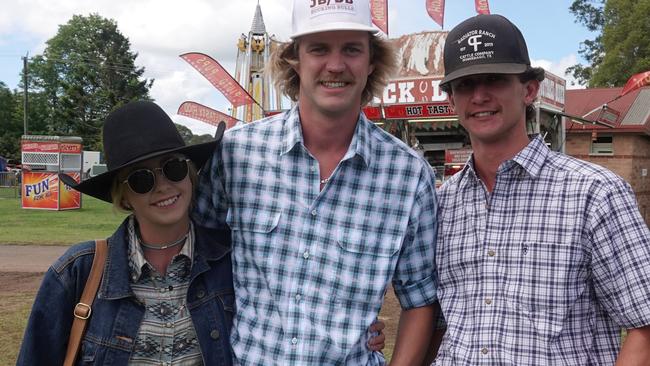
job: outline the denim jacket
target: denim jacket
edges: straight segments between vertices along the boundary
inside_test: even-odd
[[[234,298],[230,252],[230,234],[225,231],[208,230],[195,225],[196,237],[190,284],[187,295],[187,305],[198,337],[204,365],[232,365],[232,356],[229,338],[234,310]],[[77,365],[127,365],[145,310],[143,306],[137,302],[131,289],[129,279],[127,231],[125,220],[108,240],[109,251],[102,280],[95,300],[77,361]],[[83,291],[91,266],[95,250],[94,242],[90,241],[73,246],[49,268],[44,277],[34,303],[16,365],[61,365],[64,359],[73,317],[73,310]]]

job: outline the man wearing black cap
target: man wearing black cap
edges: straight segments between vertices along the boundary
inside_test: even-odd
[[[234,283],[237,309],[231,339],[237,365],[383,365],[383,355],[368,348],[368,326],[376,320],[387,288],[391,283],[403,309],[392,361],[395,365],[416,365],[421,363],[432,332],[430,325],[435,319],[436,281],[434,267],[436,228],[435,180],[432,169],[421,156],[368,120],[361,111],[362,106],[383,89],[395,62],[394,52],[372,25],[369,0],[324,1],[294,0],[292,41],[279,47],[269,62],[279,87],[297,104],[292,110],[229,131],[202,179],[197,196],[198,221],[205,225],[228,224],[232,230]]]
[[[438,296],[447,327],[435,365],[475,365],[480,363],[516,365],[611,365],[617,361],[627,365],[648,364],[650,359],[650,233],[639,213],[633,193],[627,183],[607,169],[549,150],[540,136],[527,136],[526,115],[530,112],[544,74],[542,69],[531,67],[525,42],[519,28],[500,15],[480,15],[464,21],[449,33],[444,50],[445,76],[442,85],[470,138],[473,154],[464,168],[439,189],[439,223],[437,257],[439,280]],[[619,355],[621,328],[628,328],[627,339]]]

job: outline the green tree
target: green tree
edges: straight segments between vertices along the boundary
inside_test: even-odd
[[[176,123],[174,123],[176,128],[179,132],[185,143],[186,144],[191,144],[192,140],[194,136],[191,130],[187,127],[183,125]]]
[[[650,70],[650,0],[574,0],[569,10],[576,16],[577,22],[583,25],[589,30],[597,33],[595,39],[582,42],[579,52],[587,62],[587,65],[577,64],[566,70],[571,74],[582,84],[586,84],[590,87],[605,87],[622,86],[632,74]]]
[[[17,122],[14,118],[15,106],[15,97],[11,90],[7,87],[5,83],[0,81],[0,155],[7,158],[16,159],[18,156],[20,134],[22,133],[22,126],[17,124]]]
[[[136,53],[132,52],[129,40],[121,34],[115,21],[92,14],[88,16],[76,15],[65,24],[60,26],[56,35],[48,41],[44,53],[33,58],[29,65],[30,86],[32,90],[40,95],[47,108],[47,113],[44,117],[48,132],[55,135],[71,135],[83,137],[86,149],[97,149],[101,147],[100,141],[101,127],[106,116],[113,109],[130,101],[140,99],[149,99],[149,90],[154,80],[142,79],[144,68],[135,66]]]

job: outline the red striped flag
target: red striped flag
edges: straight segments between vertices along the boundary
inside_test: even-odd
[[[218,62],[209,56],[201,53],[187,53],[179,56],[185,60],[211,82],[232,104],[234,107],[257,103],[254,99]]]
[[[633,91],[642,87],[650,85],[650,70],[645,72],[639,73],[634,75],[629,78],[622,90],[620,96],[623,96]]]
[[[444,7],[445,5],[444,0],[426,0],[426,8],[429,15],[433,20],[443,28],[444,28]]]
[[[475,4],[476,12],[479,14],[490,14],[489,5],[488,0],[475,0]]]
[[[187,101],[182,103],[178,110],[178,114],[211,124],[211,125],[218,126],[220,122],[226,122],[226,129],[233,127],[239,122],[239,120],[221,112],[195,102]]]
[[[382,31],[386,34],[388,34],[388,21],[387,0],[371,0],[370,4],[372,17],[372,22]]]

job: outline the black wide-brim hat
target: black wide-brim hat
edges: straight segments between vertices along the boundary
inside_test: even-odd
[[[161,107],[150,101],[136,101],[127,104],[110,113],[106,119],[103,128],[103,144],[108,171],[78,183],[72,178],[65,174],[59,174],[59,178],[67,185],[80,192],[107,202],[112,202],[111,187],[116,176],[123,169],[142,161],[162,155],[174,153],[183,154],[192,161],[197,169],[201,168],[214,152],[222,137],[225,129],[225,123],[220,123],[215,134],[214,140],[210,142],[186,146],[181,136],[170,117],[165,113]]]

